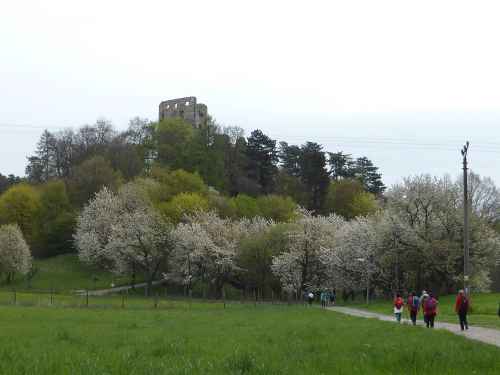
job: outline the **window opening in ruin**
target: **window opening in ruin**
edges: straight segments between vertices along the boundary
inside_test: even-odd
[[[185,106],[189,106],[190,104],[190,102],[188,101],[186,101]]]

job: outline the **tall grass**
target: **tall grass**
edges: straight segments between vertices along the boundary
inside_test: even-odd
[[[156,310],[122,309],[84,309],[6,306],[0,307],[0,374],[76,374],[274,374],[393,374],[397,373],[418,374],[500,374],[500,349],[464,339],[446,332],[425,330],[367,319],[354,318],[315,308],[281,305],[249,305],[231,304],[224,309],[222,304],[171,302],[168,308]]]

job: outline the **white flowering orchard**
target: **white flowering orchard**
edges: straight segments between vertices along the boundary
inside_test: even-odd
[[[7,277],[7,281],[11,281],[16,273],[27,274],[30,270],[32,266],[32,259],[30,251],[21,231],[17,225],[10,224],[0,226],[0,272]]]

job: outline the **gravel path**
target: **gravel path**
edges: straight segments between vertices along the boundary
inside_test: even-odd
[[[89,290],[88,293],[89,296],[102,296],[114,293],[118,293],[124,291],[132,289],[140,289],[146,287],[147,283],[137,283],[139,284],[122,286],[107,289],[93,290]],[[166,282],[166,280],[158,280],[160,281],[155,281],[151,284],[154,286],[162,284]],[[74,292],[79,295],[84,295],[88,292],[85,290],[75,290]]]
[[[466,337],[466,338],[479,341],[500,347],[500,330],[477,327],[469,327],[469,330],[461,331],[459,325],[455,324],[440,322],[435,322],[435,329],[443,329],[451,332],[457,335]],[[368,318],[374,318],[385,321],[396,322],[395,318],[392,316],[375,313],[362,310],[344,307],[328,307],[329,310],[353,316]],[[412,324],[408,319],[402,319],[403,323]],[[423,322],[418,320],[416,325],[423,326]]]

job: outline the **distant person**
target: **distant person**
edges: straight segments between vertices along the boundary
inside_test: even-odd
[[[324,291],[322,291],[320,295],[320,299],[322,308],[326,308],[327,306],[328,297],[326,292]]]
[[[467,316],[469,309],[469,300],[467,296],[465,294],[464,290],[460,290],[458,293],[456,300],[455,307],[455,311],[457,314],[459,318],[460,328],[461,326],[461,331],[468,330],[468,325]]]
[[[308,302],[310,306],[311,306],[314,300],[314,294],[311,292],[309,292],[307,296]]]
[[[411,292],[408,297],[407,304],[410,315],[410,318],[414,326],[416,325],[417,317],[420,304],[420,300],[418,296],[417,296],[415,292]]]
[[[427,324],[427,322],[425,313],[424,309],[426,301],[429,297],[429,293],[428,295],[427,291],[423,290],[419,301],[419,306],[421,307],[423,314],[424,324],[428,325]]]
[[[426,323],[427,328],[434,328],[434,324],[436,315],[437,315],[437,308],[438,302],[434,295],[430,292],[428,296],[425,300],[424,304],[422,305],[424,312],[424,320]]]
[[[336,299],[336,293],[335,289],[333,289],[330,294],[330,301],[331,305],[335,305]]]
[[[404,306],[404,303],[403,299],[399,293],[396,296],[395,300],[394,298],[394,312],[397,322],[400,323]]]

